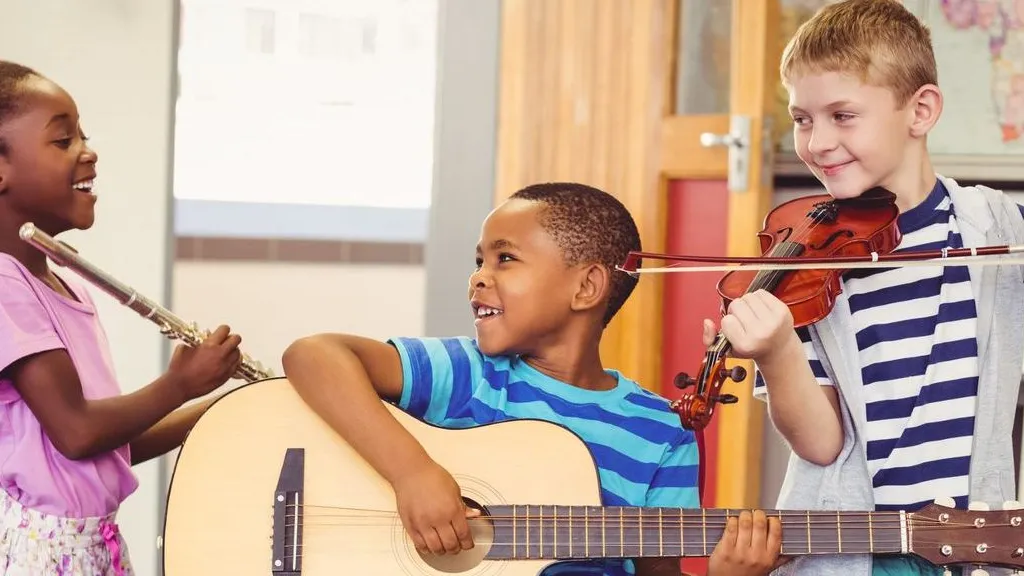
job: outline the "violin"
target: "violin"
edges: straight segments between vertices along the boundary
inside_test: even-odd
[[[897,223],[899,213],[894,193],[877,186],[854,198],[836,199],[827,194],[811,195],[783,203],[769,213],[758,235],[762,257],[727,257],[661,254],[636,251],[630,253],[620,270],[633,275],[643,273],[727,271],[716,285],[722,302],[721,313],[725,315],[731,302],[758,289],[770,292],[789,307],[796,327],[807,326],[825,318],[831,311],[841,290],[841,275],[849,269],[919,265],[946,265],[945,259],[956,259],[961,263],[993,256],[1024,252],[1024,246],[998,246],[894,253],[902,238]],[[713,343],[708,347],[696,379],[685,372],[677,375],[674,382],[675,387],[688,391],[671,404],[685,428],[700,431],[710,423],[716,404],[733,404],[739,400],[735,395],[720,393],[726,381],[741,382],[747,378],[746,370],[739,366],[727,369],[725,362],[731,346],[720,330]],[[641,259],[676,261],[729,263],[734,266],[671,266],[659,268],[640,268]],[[1020,263],[1012,259],[1000,259],[995,264]]]

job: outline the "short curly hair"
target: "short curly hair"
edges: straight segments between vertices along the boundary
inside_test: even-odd
[[[18,113],[22,95],[20,89],[23,83],[33,77],[43,78],[41,74],[30,68],[10,61],[0,60],[0,125]],[[6,143],[0,138],[0,154],[7,154]]]
[[[603,323],[607,325],[632,293],[637,283],[636,277],[615,270],[626,260],[629,252],[641,250],[641,242],[636,224],[626,207],[611,194],[584,184],[568,182],[552,182],[528,186],[514,193],[510,198],[539,202],[547,207],[541,214],[541,224],[561,248],[566,264],[598,263],[606,267],[611,273],[610,291]]]

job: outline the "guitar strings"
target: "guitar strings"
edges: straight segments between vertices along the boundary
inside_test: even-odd
[[[604,515],[572,516],[549,514],[495,514],[472,517],[466,520],[518,520],[522,522],[541,520],[564,523],[577,522],[596,524],[617,525],[621,524],[631,526],[641,524],[671,526],[724,526],[726,517],[736,518],[738,510],[730,509],[700,512],[696,509],[686,509],[680,517],[675,514],[656,516],[652,514],[644,515]],[[767,517],[781,519],[786,526],[838,526],[840,530],[844,526],[870,525],[878,527],[897,526],[902,522],[899,512],[844,511],[838,522],[835,511],[784,511],[767,512]],[[286,504],[286,511],[294,516],[296,508],[302,508],[302,518],[371,518],[393,520],[399,518],[397,511],[308,504]],[[974,523],[952,521],[942,522],[936,517],[907,513],[906,520],[909,524],[920,526],[953,527],[957,528],[972,527]],[[1010,523],[990,523],[986,526],[1010,527]],[[317,512],[309,513],[306,509],[329,510],[329,513]]]

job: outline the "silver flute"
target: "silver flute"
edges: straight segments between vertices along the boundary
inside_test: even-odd
[[[188,323],[165,308],[145,297],[132,288],[112,277],[81,257],[75,249],[62,241],[58,241],[29,222],[24,224],[19,231],[20,238],[45,254],[57,265],[69,268],[88,281],[143,317],[158,325],[162,334],[170,338],[180,340],[193,347],[199,346],[209,334],[209,331],[200,331],[195,323]],[[241,357],[241,364],[234,376],[252,382],[273,377],[273,373],[244,353]]]

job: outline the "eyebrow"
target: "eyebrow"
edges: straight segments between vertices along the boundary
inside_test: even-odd
[[[834,110],[848,107],[854,104],[852,101],[846,100],[838,100],[840,101],[835,101],[829,104],[824,107],[825,110]],[[789,108],[790,112],[804,112],[804,110],[797,106],[790,105]]]
[[[491,242],[489,249],[492,250],[511,249],[516,250],[520,248],[515,244],[510,241],[503,239],[498,239]],[[479,253],[482,251],[480,245],[477,245],[476,252]]]
[[[46,125],[47,129],[51,125],[58,121],[65,122],[70,122],[70,118],[69,114],[65,113],[61,113],[56,115],[52,117]]]

